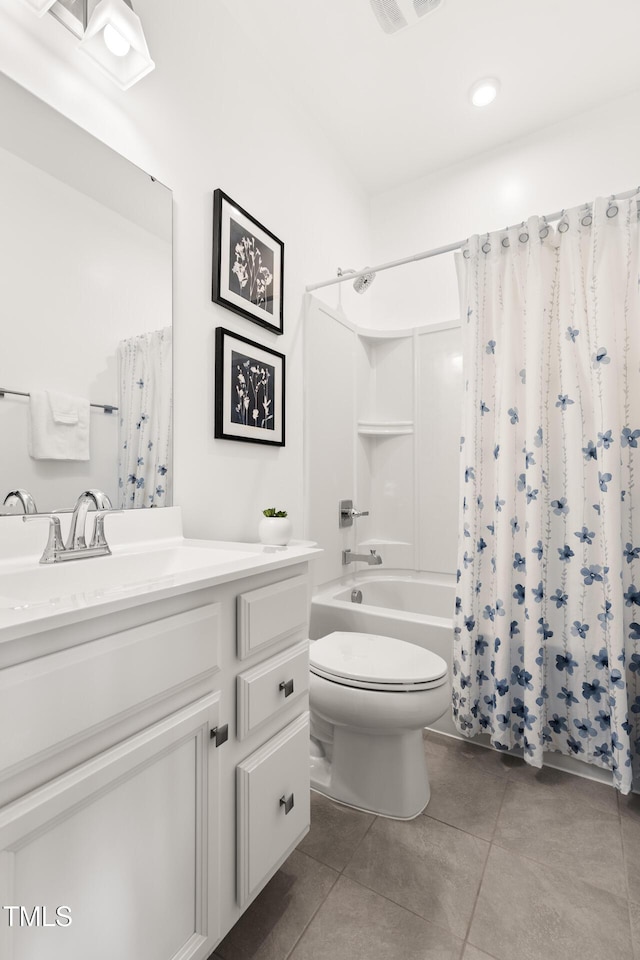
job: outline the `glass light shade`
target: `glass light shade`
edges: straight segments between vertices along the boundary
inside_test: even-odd
[[[31,10],[41,17],[52,7],[56,0],[22,0],[23,5],[27,6]]]
[[[114,55],[119,57],[126,56],[130,49],[130,44],[110,23],[104,28],[103,35],[104,41],[107,47]]]
[[[124,91],[154,69],[155,65],[151,58],[140,19],[123,0],[100,0],[90,17],[85,34],[80,44],[80,49],[88,56]],[[119,47],[122,53],[113,51],[114,33],[118,35]],[[105,30],[107,26],[111,28],[105,40]]]

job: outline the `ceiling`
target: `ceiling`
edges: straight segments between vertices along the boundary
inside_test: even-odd
[[[367,191],[373,194],[465,159],[640,88],[640,59],[637,52],[640,23],[640,0],[449,0],[416,24],[390,36],[382,32],[367,0],[224,0],[229,9],[255,41],[255,45],[304,110],[322,128]],[[482,76],[498,76],[503,88],[494,104],[481,110],[471,105],[467,94],[472,84]]]

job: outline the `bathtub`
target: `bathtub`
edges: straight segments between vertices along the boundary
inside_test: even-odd
[[[453,641],[453,616],[455,600],[455,582],[453,577],[435,576],[404,571],[390,572],[366,571],[320,587],[311,600],[310,635],[312,641],[334,631],[364,632],[395,637],[419,645],[443,657],[451,672]],[[433,724],[433,729],[459,736],[449,712]],[[352,591],[362,591],[362,603],[352,602]]]

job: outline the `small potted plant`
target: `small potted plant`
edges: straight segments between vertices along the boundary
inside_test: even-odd
[[[292,533],[292,525],[285,510],[277,510],[274,508],[268,508],[263,510],[263,517],[260,522],[258,531],[260,540],[263,544],[274,545],[287,545],[291,539]]]

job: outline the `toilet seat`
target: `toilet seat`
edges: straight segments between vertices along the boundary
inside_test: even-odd
[[[312,643],[310,649],[310,669],[313,674],[342,686],[386,692],[410,692],[426,690],[438,687],[447,682],[447,664],[440,656],[417,645],[391,637],[351,632],[334,632]]]

